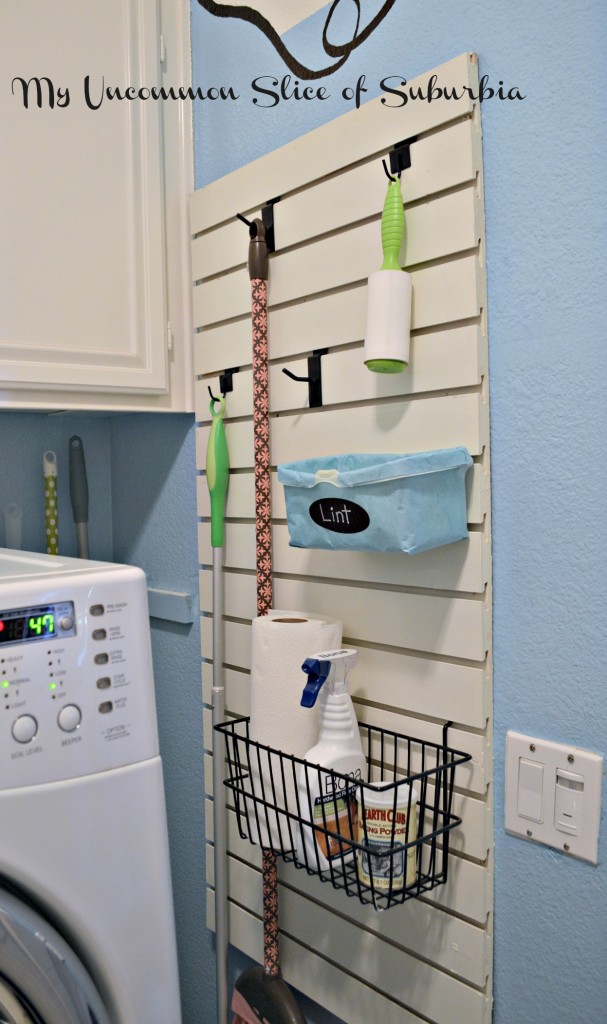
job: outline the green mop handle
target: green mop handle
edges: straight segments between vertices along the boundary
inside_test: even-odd
[[[405,221],[400,179],[397,178],[389,182],[384,203],[381,226],[382,246],[384,259],[381,270],[402,270],[399,260],[405,229]]]
[[[206,465],[206,473],[211,505],[211,545],[215,548],[223,547],[224,541],[224,514],[229,472],[229,456],[223,420],[225,409],[225,397],[219,399],[212,399],[210,403],[210,410],[212,418],[212,424],[207,448]],[[216,402],[220,408],[215,411]]]

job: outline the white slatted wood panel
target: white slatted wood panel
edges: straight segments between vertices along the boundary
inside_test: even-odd
[[[252,468],[248,471],[231,473],[227,499],[226,512],[227,518],[251,518],[254,514],[254,482]],[[479,524],[483,522],[488,498],[487,489],[487,477],[483,474],[481,465],[476,464],[471,467],[466,476],[468,499],[468,524]],[[277,483],[276,473],[272,473],[272,506],[274,517],[279,520],[286,520],[286,512],[283,487]],[[210,514],[209,496],[205,477],[202,472],[198,479],[198,511],[200,516],[208,518]]]
[[[412,952],[435,960],[446,972],[479,986],[485,983],[486,945],[487,939],[485,930],[460,918],[444,914],[437,906],[421,900],[412,901],[405,919],[399,921],[398,915],[379,915],[371,908],[363,906],[355,900],[348,900],[345,906],[338,892],[327,885],[322,890],[323,902],[337,914],[371,932],[381,935],[382,939],[397,943]],[[251,845],[246,865],[233,861],[230,870],[237,871],[242,885],[247,884],[256,889],[261,885],[256,873],[261,867],[261,852]],[[318,883],[303,872],[281,866],[281,880],[302,895],[317,896],[315,889]],[[236,841],[237,831],[235,814],[231,813],[229,823],[231,836]]]
[[[274,569],[279,573],[316,577],[327,576],[337,579],[372,582],[412,587],[482,593],[487,582],[487,566],[484,558],[486,543],[482,533],[471,533],[469,540],[430,550],[408,561],[404,566],[389,553],[351,552],[346,560],[340,551],[323,551],[290,547],[287,526],[277,525],[273,529]],[[234,523],[227,533],[225,549],[224,565],[228,568],[253,570],[255,566],[255,524]],[[212,552],[208,528],[202,523],[200,529],[200,561],[206,565],[212,565]]]
[[[248,237],[235,212],[254,217],[270,198],[281,196],[274,208],[277,251],[270,258],[269,306],[271,433],[271,464],[343,452],[410,452],[466,444],[475,461],[467,477],[469,540],[415,556],[303,550],[289,547],[283,491],[272,473],[274,605],[333,615],[343,620],[345,639],[360,651],[352,688],[359,720],[433,741],[440,740],[443,721],[452,721],[450,744],[473,755],[459,772],[453,806],[464,822],[452,835],[449,881],[423,898],[381,916],[288,865],[281,865],[281,950],[286,978],[350,1024],[381,1018],[389,1024],[487,1024],[491,1015],[492,880],[491,593],[486,313],[480,132],[477,106],[468,97],[457,102],[410,103],[404,110],[388,109],[378,99],[195,193],[191,202],[193,293],[198,432],[197,437],[202,665],[208,840],[212,842],[211,742],[212,582],[208,495],[204,474],[209,418],[207,385],[218,392],[218,374],[227,367],[240,366],[227,402],[226,432],[231,460],[224,567],[225,680],[228,715],[248,713],[251,625],[255,612],[255,568],[250,294],[246,262]],[[363,366],[367,276],[381,264],[380,220],[386,186],[380,159],[401,139],[412,136],[411,167],[402,177],[407,232],[400,263],[413,273],[411,362],[405,373],[393,376],[372,375]],[[231,940],[262,960],[260,850],[239,839],[233,810],[228,811]],[[323,408],[309,410],[306,386],[286,378],[283,368],[305,376],[309,353],[322,347]],[[465,54],[436,70],[440,83],[475,86],[476,59]]]
[[[440,886],[425,895],[423,900],[438,908],[457,915],[476,928],[482,927],[482,931],[475,936],[475,942],[482,942],[484,947],[487,936],[485,928],[489,906],[485,882],[488,860],[481,863],[455,854],[449,862],[449,871],[446,885]],[[228,809],[228,845],[232,850],[242,848],[234,810],[230,805]],[[280,865],[280,877],[294,889],[303,889],[305,876],[295,868],[284,868]],[[213,800],[207,799],[205,807],[207,839],[213,842]],[[261,866],[260,849],[249,844],[245,861],[256,866]],[[337,911],[346,917],[351,910],[349,901]],[[399,922],[397,914],[394,927],[401,935],[406,922]],[[315,898],[327,899],[328,888],[324,885]],[[208,877],[212,878],[213,871],[212,858],[208,858]],[[385,915],[380,920],[380,927],[388,920]],[[210,758],[206,765],[210,771]],[[320,884],[314,880],[313,887]]]

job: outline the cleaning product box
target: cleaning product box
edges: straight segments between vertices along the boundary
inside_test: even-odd
[[[414,554],[468,537],[465,474],[473,461],[464,446],[447,449],[410,454],[345,454],[278,465],[278,479],[284,485],[291,546],[343,550],[396,551]]]

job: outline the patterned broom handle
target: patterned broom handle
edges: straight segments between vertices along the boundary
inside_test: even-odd
[[[268,265],[265,227],[262,221],[256,220],[250,225],[249,274],[251,280],[253,403],[256,534],[256,572],[257,616],[263,616],[272,607],[273,597],[271,535],[271,488],[270,431],[268,377],[267,290]],[[262,848],[264,971],[274,977],[280,974],[280,965],[278,935],[278,890],[277,857],[272,849]]]
[[[272,576],[271,527],[271,481],[269,435],[268,351],[267,328],[267,282],[262,279],[255,279],[251,281],[253,355],[252,359],[253,387],[254,462],[255,484],[256,544],[257,596],[257,616],[263,616],[272,606],[273,593]]]

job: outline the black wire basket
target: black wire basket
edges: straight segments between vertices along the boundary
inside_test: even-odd
[[[427,892],[447,881],[450,831],[462,822],[452,811],[455,768],[471,759],[471,755],[447,747],[448,722],[444,727],[442,745],[359,723],[369,778],[356,779],[254,741],[249,736],[249,718],[240,718],[215,726],[225,737],[227,759],[226,786],[233,792],[240,836],[274,852],[287,861],[380,911]]]

